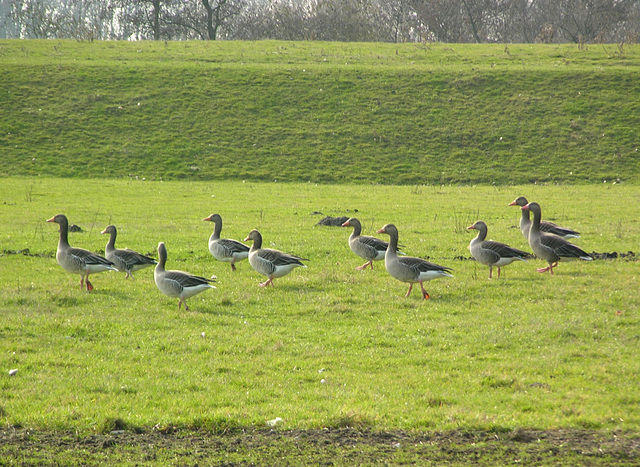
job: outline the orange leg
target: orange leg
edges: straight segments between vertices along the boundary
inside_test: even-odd
[[[430,295],[425,290],[422,282],[420,282],[421,289],[422,291],[423,299],[428,300],[426,299],[430,299]]]
[[[555,263],[550,263],[548,267],[544,268],[541,268],[537,269],[537,272],[543,273],[549,271],[553,274],[553,268],[557,266],[558,264],[558,262],[553,262]]]
[[[259,284],[261,288],[262,287],[265,287],[269,285],[270,283],[273,287],[274,286],[273,282],[273,278],[271,277],[270,276],[268,280],[264,282]]]
[[[411,282],[408,290],[405,296],[406,297],[408,297],[409,296],[413,286],[413,282],[412,284]]]

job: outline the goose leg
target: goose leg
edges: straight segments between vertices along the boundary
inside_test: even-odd
[[[492,265],[490,265],[489,278],[490,280],[492,277]]]
[[[185,311],[189,311],[186,301],[187,300],[181,297],[179,299],[179,307],[178,309],[180,310],[182,305],[184,304],[184,307]]]
[[[265,287],[269,285],[270,283],[273,287],[273,278],[271,277],[270,276],[268,280],[264,282],[259,284],[261,288],[262,287]]]
[[[355,270],[364,270],[369,264],[371,267],[371,269],[373,269],[372,260],[369,261],[363,265],[355,268],[357,269]]]
[[[550,271],[551,274],[553,274],[553,268],[558,266],[558,262],[556,261],[557,262],[549,263],[549,266],[545,268],[541,268],[537,269],[537,272],[543,273],[549,271]]]
[[[235,262],[235,258],[230,264],[231,264],[231,269],[232,271],[236,271],[236,267],[234,263]]]
[[[420,282],[421,289],[423,297],[424,300],[430,299],[430,296],[424,288],[423,284],[424,283]]]
[[[498,268],[498,278],[500,278],[501,272],[501,270],[499,266]]]
[[[409,296],[413,286],[413,282],[412,284],[411,282],[408,290],[405,296],[406,297],[408,297]]]
[[[87,290],[90,291],[94,289],[93,285],[92,284],[89,280],[89,275],[87,274],[85,282],[87,287]]]

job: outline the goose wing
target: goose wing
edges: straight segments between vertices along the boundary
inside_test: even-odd
[[[166,271],[164,278],[167,281],[171,281],[177,284],[183,288],[195,287],[203,285],[207,285],[210,283],[215,282],[215,280],[193,275],[182,271],[177,271],[174,270],[170,271]]]
[[[358,242],[371,248],[378,252],[382,251],[386,251],[389,243],[375,237],[367,236],[358,236]]]
[[[567,258],[569,259],[574,258],[578,258],[588,260],[592,259],[590,255],[586,252],[577,246],[568,242],[556,250],[557,255],[563,258]]]
[[[416,274],[428,272],[435,272],[448,273],[452,272],[452,269],[444,266],[438,265],[434,263],[415,257],[402,257],[397,259],[400,263],[410,268],[416,272]]]
[[[485,241],[482,243],[482,247],[495,253],[501,258],[527,258],[531,256],[530,254],[526,252],[509,246],[503,243],[489,240],[491,241]]]
[[[564,239],[554,235],[545,234],[541,236],[541,244],[553,250],[557,256],[567,258],[578,258],[591,259],[591,256],[580,248]]]
[[[220,239],[218,242],[219,245],[227,250],[230,257],[235,253],[249,253],[250,247],[238,241],[231,239]]]
[[[388,242],[375,237],[367,236],[359,236],[357,239],[359,243],[366,246],[367,248],[371,248],[375,256],[386,251],[388,247]],[[397,249],[396,254],[405,256],[407,254]],[[403,248],[403,245],[399,245],[398,244],[399,248]]]
[[[67,250],[67,254],[77,262],[81,262],[87,265],[93,265],[114,266],[114,263],[99,255],[90,251],[84,249],[71,247]]]
[[[563,237],[568,236],[579,238],[580,236],[579,232],[575,231],[571,229],[562,227],[552,222],[548,221],[541,222],[540,229],[541,231]]]
[[[258,251],[258,256],[262,259],[269,262],[275,266],[282,266],[294,264],[303,265],[302,261],[308,261],[308,260],[291,254],[287,254],[276,250],[268,249],[262,249]]]
[[[129,249],[125,249],[123,250],[116,250],[113,254],[117,257],[130,268],[136,265],[150,264],[157,264],[157,261],[149,256],[143,255],[133,250]]]

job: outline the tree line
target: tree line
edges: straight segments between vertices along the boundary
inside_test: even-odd
[[[635,43],[640,39],[640,0],[0,0],[0,38],[73,38],[79,40],[257,40],[264,39],[384,42],[422,42],[427,41],[469,43],[568,43]]]

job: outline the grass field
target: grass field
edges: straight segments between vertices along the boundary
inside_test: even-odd
[[[640,183],[638,131],[640,124],[640,45],[528,45],[366,44],[275,42],[97,42],[0,40],[0,151],[0,175],[39,175],[78,178],[125,178],[271,181],[413,185],[451,183],[513,184],[538,182],[589,183],[616,180]]]
[[[517,226],[519,211],[506,205],[520,194],[542,203],[544,216],[583,233],[577,243],[590,252],[636,252],[640,241],[640,192],[626,185],[477,187],[422,186],[417,187],[216,182],[170,182],[4,178],[1,185],[0,294],[4,309],[0,335],[0,414],[4,427],[98,436],[120,428],[133,432],[208,430],[215,433],[262,427],[279,417],[277,428],[427,431],[582,430],[586,433],[615,433],[622,439],[636,439],[640,423],[637,352],[639,335],[638,264],[635,258],[561,264],[555,276],[537,274],[538,260],[507,266],[503,280],[488,280],[488,269],[468,260],[469,224],[478,219],[486,220],[492,238],[526,249]],[[60,211],[85,231],[71,234],[70,244],[102,252],[107,239],[98,233],[110,222],[119,227],[118,245],[154,255],[158,241],[164,241],[169,251],[168,267],[218,277],[217,289],[190,299],[191,312],[177,311],[177,301],[163,296],[154,286],[151,270],[139,271],[134,282],[115,272],[93,276],[94,293],[80,292],[78,277],[69,275],[56,264],[57,226],[44,221]],[[347,249],[349,229],[315,226],[324,215],[356,215],[369,235],[389,221],[397,224],[405,251],[454,268],[455,277],[428,283],[431,299],[423,302],[417,292],[405,299],[406,286],[389,277],[379,262],[373,271],[355,271],[362,262]],[[260,229],[267,245],[310,258],[308,269],[297,269],[268,289],[258,288],[259,277],[245,260],[235,271],[211,258],[206,245],[212,226],[200,219],[218,211],[225,221],[223,236],[241,239],[253,228]]]
[[[366,44],[262,42],[98,42],[2,40],[0,50],[0,465],[271,465],[472,464],[637,465],[640,461],[639,317],[640,181],[637,132],[640,127],[640,48],[636,45],[522,45]],[[189,299],[189,313],[156,290],[151,269],[137,272],[134,282],[112,272],[91,277],[96,290],[88,293],[55,262],[58,226],[45,221],[61,212],[84,231],[70,234],[71,244],[103,253],[108,238],[99,234],[110,223],[119,227],[117,245],[155,256],[158,242],[166,242],[169,268],[218,277],[216,288]],[[538,259],[505,267],[505,278],[488,280],[488,269],[469,259],[470,224],[480,219],[489,225],[489,237],[528,250],[517,226],[520,210],[506,205],[521,194],[542,204],[543,217],[582,232],[576,243],[590,253],[618,253],[618,259],[560,264],[555,276],[537,274]],[[388,221],[397,225],[404,251],[453,268],[455,277],[427,283],[428,302],[389,276],[379,262],[373,271],[355,271],[364,262],[348,249],[349,229],[315,225],[322,217],[357,216],[370,236]],[[308,269],[297,269],[265,290],[246,260],[235,271],[211,258],[206,245],[213,226],[201,220],[216,211],[224,218],[223,236],[241,240],[258,227],[267,246],[309,258]]]

